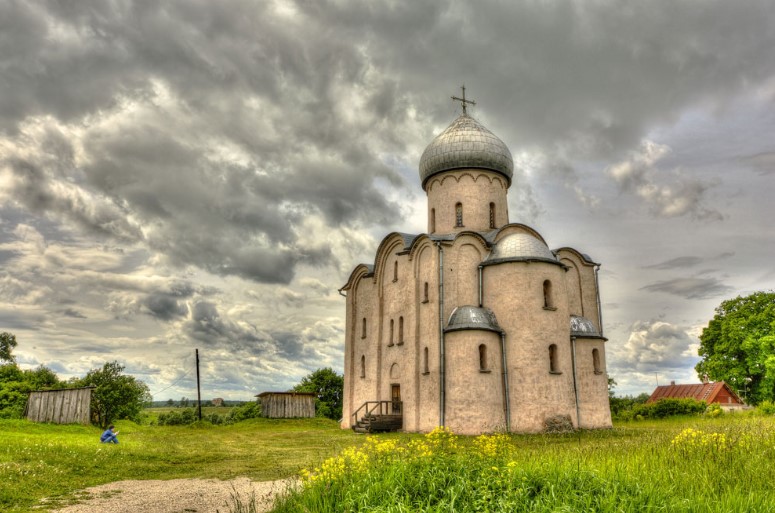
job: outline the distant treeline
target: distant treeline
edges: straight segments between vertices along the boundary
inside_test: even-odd
[[[180,400],[173,400],[173,399],[154,401],[150,402],[146,407],[154,408],[177,407],[184,408],[194,406],[196,405],[196,399],[183,398]],[[232,407],[241,405],[253,401],[235,400],[223,400],[221,405],[225,407]],[[213,406],[213,399],[202,399],[201,404],[204,406]]]

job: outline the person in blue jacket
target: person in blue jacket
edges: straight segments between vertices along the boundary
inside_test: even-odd
[[[107,430],[103,432],[100,438],[101,443],[110,443],[119,444],[117,437],[119,431],[114,431],[114,425],[109,425]]]

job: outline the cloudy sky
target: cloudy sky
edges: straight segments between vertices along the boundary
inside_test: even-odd
[[[450,98],[464,82],[476,105],[470,113],[509,145],[518,168],[509,194],[511,220],[537,228],[552,248],[572,246],[602,262],[601,289],[609,371],[620,395],[650,392],[657,383],[696,381],[698,335],[723,299],[775,287],[775,4],[769,1],[532,1],[522,2],[309,0],[61,1],[0,0],[0,330],[17,334],[16,354],[24,369],[44,364],[66,379],[116,359],[148,384],[156,399],[195,397],[194,348],[200,349],[203,396],[245,400],[264,390],[285,390],[317,367],[343,368],[344,300],[337,292],[356,263],[370,263],[381,238],[390,231],[426,232],[425,198],[416,169],[423,149],[460,111]]]

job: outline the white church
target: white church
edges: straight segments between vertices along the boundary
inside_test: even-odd
[[[420,181],[427,196],[427,234],[390,233],[383,238],[372,264],[358,264],[341,290],[346,296],[346,328],[342,427],[364,431],[395,430],[424,433],[442,425],[459,434],[478,434],[496,431],[541,432],[559,424],[569,428],[611,428],[605,351],[597,272],[601,265],[586,254],[567,246],[551,250],[543,236],[527,225],[509,222],[507,195],[513,177],[513,160],[507,145],[467,113],[464,88],[462,99],[463,113],[426,147],[419,164]]]

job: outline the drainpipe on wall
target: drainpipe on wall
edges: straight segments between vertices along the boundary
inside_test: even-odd
[[[510,433],[510,397],[507,365],[506,344],[506,334],[502,330],[501,334],[502,360],[502,378],[504,390],[504,394],[506,425],[506,431]]]
[[[444,427],[445,423],[445,351],[444,328],[444,293],[443,248],[441,244],[438,240],[436,244],[439,250],[439,321],[440,353],[440,363],[439,372],[440,384],[439,425]]]
[[[478,291],[478,306],[481,308],[483,305],[483,266],[479,264],[478,269],[479,284]]]
[[[506,425],[506,431],[510,433],[510,397],[508,375],[506,345],[506,333],[501,330],[502,375],[502,381],[504,393],[504,405]],[[483,266],[479,264],[478,269],[479,285],[478,289],[479,297],[479,307],[483,308]]]
[[[601,337],[604,336],[603,330],[602,309],[600,301],[600,296],[599,283],[598,272],[600,268],[599,263],[595,268],[595,278],[596,294],[598,315],[599,325],[599,332]]]
[[[575,403],[577,418],[577,425],[578,429],[581,429],[580,407],[579,402],[579,397],[577,377],[576,358],[576,337],[571,335],[572,353],[572,363],[573,379],[574,389]]]

